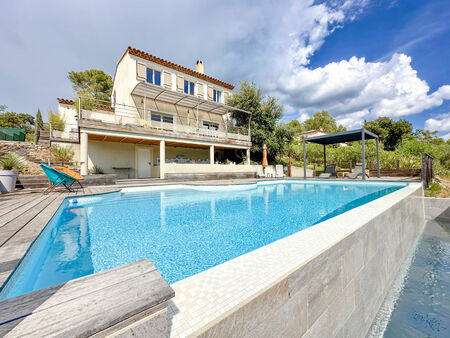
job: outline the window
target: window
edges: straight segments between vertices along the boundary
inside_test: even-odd
[[[152,113],[151,116],[151,120],[154,121],[159,121],[160,123],[161,119],[161,115],[156,114]]]
[[[215,130],[217,131],[219,129],[219,125],[216,123],[211,122],[207,121],[203,121],[203,127],[204,129]]]
[[[165,123],[173,123],[173,117],[171,116],[162,116],[164,124]]]
[[[184,80],[184,93],[191,94],[189,95],[194,95],[194,83],[186,80]]]
[[[154,113],[152,113],[151,116],[151,120],[154,121],[161,122],[161,120],[165,123],[172,123],[173,125],[173,117],[171,116],[161,115]]]
[[[149,84],[150,83],[157,85],[161,85],[161,72],[159,71],[154,70],[150,68],[147,68],[146,71],[146,80]]]
[[[215,90],[214,88],[213,95],[213,101],[216,102],[221,102],[221,91]]]

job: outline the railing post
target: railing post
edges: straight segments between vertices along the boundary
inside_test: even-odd
[[[51,146],[52,134],[52,124],[53,123],[49,122],[49,140]]]

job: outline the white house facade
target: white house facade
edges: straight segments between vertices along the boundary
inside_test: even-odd
[[[251,146],[249,125],[251,113],[226,105],[227,96],[232,95],[233,86],[204,74],[202,62],[198,60],[195,71],[154,56],[142,51],[128,47],[116,66],[111,102],[100,102],[86,98],[80,98],[75,102],[71,100],[58,99],[58,112],[66,121],[65,131],[60,133],[58,142],[78,132],[78,141],[71,144],[79,161],[82,176],[101,168],[104,173],[114,173],[120,178],[147,178],[152,177],[167,178],[188,176],[192,174],[206,175],[226,173],[251,174],[256,170],[250,164],[250,150]],[[230,164],[226,157],[227,151],[240,149],[246,152],[246,164],[236,165]],[[241,126],[236,126],[235,114],[240,114]]]

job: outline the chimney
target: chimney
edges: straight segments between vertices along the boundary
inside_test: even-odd
[[[204,69],[203,62],[201,60],[197,60],[196,65],[196,71],[199,73],[204,74]]]

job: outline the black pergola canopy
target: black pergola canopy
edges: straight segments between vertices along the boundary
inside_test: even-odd
[[[321,144],[324,146],[324,170],[326,166],[326,145],[356,141],[362,141],[362,179],[365,180],[365,140],[370,139],[376,139],[377,163],[377,176],[380,177],[379,147],[379,136],[369,131],[363,128],[361,129],[341,132],[313,137],[307,138],[308,137],[303,138],[303,156],[304,178],[306,178],[306,142]]]
[[[306,138],[306,142],[310,142],[324,145],[342,143],[356,141],[362,141],[362,133],[366,134],[365,135],[364,139],[378,139],[377,135],[364,129],[355,130],[340,132],[327,135],[323,135],[314,137]]]

